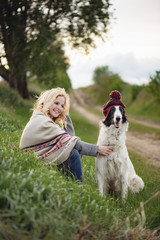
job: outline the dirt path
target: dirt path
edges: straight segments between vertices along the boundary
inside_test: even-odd
[[[160,140],[155,139],[153,135],[151,134],[142,134],[137,132],[133,132],[129,130],[127,133],[127,138],[126,142],[128,149],[132,150],[136,152],[147,159],[149,163],[150,163],[156,166],[160,167]],[[96,125],[99,125],[99,121],[103,119],[99,116],[94,114],[86,110],[87,109],[82,106],[92,107],[96,108],[100,110],[98,106],[96,106],[92,99],[91,99],[89,95],[85,94],[81,89],[76,89],[70,94],[71,96],[71,107],[75,110],[80,113],[84,116],[91,122]],[[144,122],[144,121],[131,118],[128,119],[139,123],[140,123],[144,125],[149,126],[160,128],[160,125],[151,123],[152,122]]]

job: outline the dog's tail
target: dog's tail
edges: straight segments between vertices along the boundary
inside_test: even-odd
[[[130,189],[133,193],[137,193],[141,191],[144,187],[144,183],[143,180],[138,176],[136,175],[130,179],[130,181],[129,185]]]

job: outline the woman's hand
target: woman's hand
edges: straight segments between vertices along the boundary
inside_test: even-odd
[[[100,146],[98,146],[98,153],[101,155],[107,156],[113,151],[113,147],[104,145]]]

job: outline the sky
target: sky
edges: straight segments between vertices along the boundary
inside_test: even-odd
[[[112,6],[111,12],[113,10],[115,20],[113,19],[111,23],[107,38],[103,44],[101,40],[96,40],[97,44],[96,49],[92,49],[88,55],[85,54],[77,50],[73,50],[66,46],[66,54],[70,60],[70,67],[68,70],[68,74],[71,80],[73,88],[85,87],[93,84],[92,78],[95,68],[107,65],[113,73],[117,73],[121,76],[122,80],[131,84],[147,84],[149,81],[149,77],[155,75],[155,71],[160,70],[160,0],[111,0]]]

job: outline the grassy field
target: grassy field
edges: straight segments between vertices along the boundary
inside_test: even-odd
[[[0,166],[1,170],[0,179],[0,239],[13,240],[37,240],[41,239],[50,240],[75,240],[82,239],[86,240],[93,239],[101,240],[110,239],[160,239],[160,235],[154,231],[160,227],[160,195],[154,198],[150,201],[136,213],[135,210],[139,207],[141,202],[144,203],[160,190],[160,182],[159,169],[150,165],[145,165],[145,160],[133,152],[129,152],[131,158],[137,172],[143,179],[145,183],[145,189],[140,193],[134,195],[130,193],[125,203],[122,202],[120,196],[117,200],[108,195],[102,198],[99,194],[96,182],[95,162],[93,157],[83,156],[82,160],[84,176],[84,182],[82,183],[68,179],[57,170],[56,166],[46,166],[43,161],[36,158],[33,153],[25,153],[19,149],[19,142],[22,131],[31,114],[32,100],[28,101],[21,100],[13,91],[8,98],[4,98],[1,93],[0,98],[0,129],[1,133],[0,142]],[[98,133],[98,129],[82,117],[75,112],[71,111],[71,117],[75,127],[76,133],[82,140],[92,143],[96,142]],[[125,222],[124,222],[132,213],[136,214]]]

